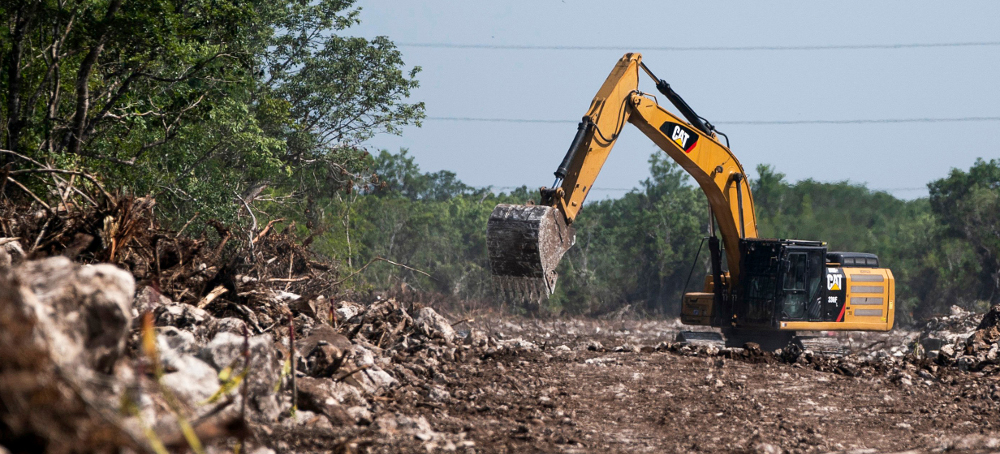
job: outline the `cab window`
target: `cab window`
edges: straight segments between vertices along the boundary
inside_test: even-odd
[[[801,319],[805,314],[806,304],[808,297],[806,290],[807,264],[807,253],[796,252],[788,254],[788,259],[786,271],[783,277],[783,284],[784,298],[782,319]]]

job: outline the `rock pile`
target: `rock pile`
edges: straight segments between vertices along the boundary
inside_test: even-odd
[[[903,353],[903,348],[895,347],[873,351],[849,354],[831,354],[816,352],[791,344],[786,348],[773,351],[762,350],[758,344],[750,342],[743,347],[721,347],[711,344],[689,344],[674,342],[665,342],[655,347],[655,351],[665,351],[686,356],[711,357],[736,360],[756,364],[789,364],[797,368],[807,368],[852,377],[863,377],[884,376],[890,379],[907,374],[917,374],[919,369],[926,367],[911,354]]]
[[[970,371],[988,371],[997,370],[1000,363],[1000,306],[993,306],[981,319],[973,332],[963,339],[954,339],[949,343],[942,345],[937,352],[931,352],[938,364],[957,367],[961,370]]]
[[[334,304],[319,296],[305,301],[297,295],[284,294],[272,299],[273,312],[284,313],[289,323],[277,322],[262,328],[243,317],[218,317],[194,305],[174,302],[147,285],[136,292],[132,275],[111,265],[78,265],[61,256],[0,268],[0,351],[17,353],[0,356],[0,399],[14,404],[0,412],[2,443],[17,450],[48,450],[85,446],[87,451],[126,446],[142,452],[161,444],[169,450],[188,449],[187,426],[210,451],[237,441],[263,451],[308,451],[368,442],[409,440],[415,447],[456,449],[473,445],[460,434],[434,432],[424,418],[405,413],[407,408],[394,402],[416,396],[444,406],[454,401],[449,389],[455,364],[539,351],[536,345],[520,338],[504,339],[470,327],[458,332],[449,320],[428,307],[407,307],[392,299],[365,304],[344,301]],[[26,396],[50,395],[47,404],[18,408]],[[62,425],[51,425],[52,420],[67,421]]]
[[[757,345],[749,343],[743,348],[720,348],[716,346],[669,342],[665,342],[655,347],[655,351],[667,351],[687,356],[720,357],[755,363],[783,363],[850,376],[885,376],[893,382],[908,386],[920,381],[940,380],[940,372],[946,368],[960,372],[980,372],[991,373],[1000,371],[1000,306],[994,306],[983,316],[962,309],[956,306],[949,315],[929,320],[920,336],[902,336],[896,339],[901,345],[887,345],[883,343],[881,348],[870,348],[859,351],[834,354],[819,353],[793,345],[773,352],[763,351]],[[623,346],[612,350],[616,352],[627,351]],[[602,348],[590,348],[601,352],[607,350]]]
[[[954,344],[963,341],[975,331],[980,319],[979,315],[958,306],[952,306],[948,315],[934,317],[928,320],[920,334],[920,344],[923,349],[928,352],[939,350],[947,344]]]
[[[140,331],[134,324],[133,296],[136,287],[132,275],[112,265],[79,265],[61,256],[0,268],[0,352],[0,399],[7,404],[0,415],[0,432],[4,446],[19,452],[112,451],[122,447],[145,452],[158,445],[173,451],[188,446],[181,429],[190,421],[196,434],[211,442],[212,434],[241,435],[246,425],[236,407],[242,408],[247,420],[278,417],[278,403],[271,388],[277,378],[273,343],[268,335],[250,339],[259,365],[248,378],[247,405],[240,405],[241,396],[230,398],[225,406],[202,404],[220,389],[218,361],[227,343],[217,338],[207,345],[199,345],[192,333],[168,326],[150,332],[158,358],[139,357],[128,340]],[[228,343],[242,346],[246,340],[241,337]],[[268,382],[267,392],[253,386]]]

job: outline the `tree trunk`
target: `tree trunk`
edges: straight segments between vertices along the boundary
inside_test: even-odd
[[[7,134],[5,146],[8,150],[18,151],[19,138],[24,122],[21,117],[21,97],[22,74],[21,70],[22,48],[23,41],[31,21],[31,15],[27,7],[27,2],[21,2],[15,16],[14,26],[12,37],[11,49],[5,59],[8,84],[6,126]],[[0,157],[0,165],[5,164],[8,156],[4,155]]]

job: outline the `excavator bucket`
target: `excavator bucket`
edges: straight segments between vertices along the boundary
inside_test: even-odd
[[[516,301],[530,301],[539,302],[553,293],[558,275],[555,270],[564,253],[575,243],[575,230],[566,223],[563,214],[556,208],[545,206],[499,204],[492,213],[487,223],[487,242],[490,265],[495,285],[504,297]]]

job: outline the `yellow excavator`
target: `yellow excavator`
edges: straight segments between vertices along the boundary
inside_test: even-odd
[[[625,124],[630,122],[690,174],[706,195],[710,206],[708,243],[712,273],[706,277],[703,291],[683,294],[681,317],[683,324],[720,327],[728,344],[740,346],[746,341],[779,345],[794,338],[796,331],[839,330],[889,331],[894,319],[894,279],[891,270],[880,267],[878,257],[869,253],[828,252],[826,242],[759,238],[753,199],[744,169],[728,147],[722,144],[713,125],[695,113],[666,81],[656,78],[637,53],[627,53],[618,62],[591,103],[563,160],[555,172],[556,180],[552,187],[541,187],[538,205],[498,205],[489,218],[487,228],[488,253],[495,284],[504,294],[537,301],[553,293],[557,279],[556,267],[564,254],[574,243],[573,223]],[[683,120],[659,105],[656,98],[638,90],[640,71],[652,78],[658,91],[684,116]]]

